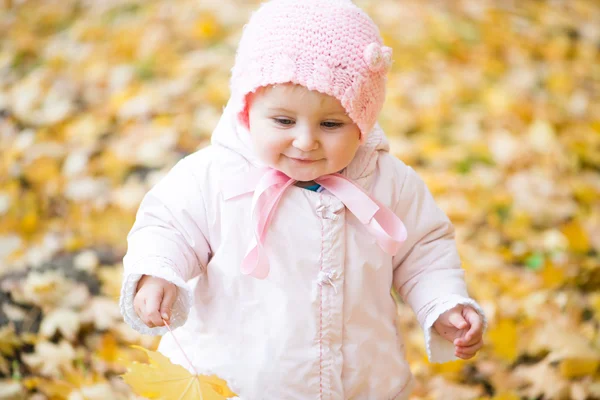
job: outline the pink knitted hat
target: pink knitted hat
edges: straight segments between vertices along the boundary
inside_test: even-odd
[[[261,87],[281,83],[293,83],[337,98],[360,130],[363,141],[374,126],[385,99],[386,75],[391,65],[391,49],[382,45],[379,29],[368,15],[349,0],[271,0],[260,7],[253,15],[244,29],[237,53],[230,84],[234,111],[242,123],[248,128],[248,95]]]

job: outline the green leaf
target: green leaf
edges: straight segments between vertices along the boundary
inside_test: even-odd
[[[541,253],[533,253],[526,258],[525,263],[528,269],[535,270],[539,270],[544,264],[545,258],[543,254]]]

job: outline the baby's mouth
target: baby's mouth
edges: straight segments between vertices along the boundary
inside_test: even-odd
[[[314,163],[320,160],[315,159],[303,158],[302,158],[288,157],[289,159],[295,163],[306,165]]]

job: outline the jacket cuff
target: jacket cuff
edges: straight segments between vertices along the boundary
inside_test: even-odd
[[[423,325],[427,353],[430,363],[443,363],[460,359],[454,355],[455,348],[453,343],[445,339],[436,332],[433,325],[442,314],[458,305],[468,305],[474,308],[480,315],[483,321],[483,333],[487,328],[487,319],[480,305],[472,299],[465,297],[454,295],[450,295],[434,306],[428,314]]]
[[[180,277],[175,272],[172,268],[164,265],[161,260],[151,257],[140,261],[144,264],[143,273],[131,273],[125,272],[124,281],[121,290],[119,306],[122,314],[126,323],[134,329],[142,334],[153,335],[164,335],[170,331],[166,326],[150,328],[139,318],[134,309],[133,302],[136,291],[137,284],[143,275],[149,275],[161,278],[176,285],[178,290],[177,296],[172,309],[170,321],[171,330],[175,329],[181,326],[186,322],[193,299],[193,294],[186,282]]]

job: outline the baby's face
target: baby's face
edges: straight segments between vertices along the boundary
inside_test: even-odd
[[[266,87],[261,89],[250,98],[249,121],[251,136],[255,150],[260,158],[266,165],[279,170],[297,181],[311,181],[321,176],[341,171],[351,162],[360,144],[360,130],[347,115],[341,103],[335,98],[315,91],[311,91],[300,85],[285,84]]]

